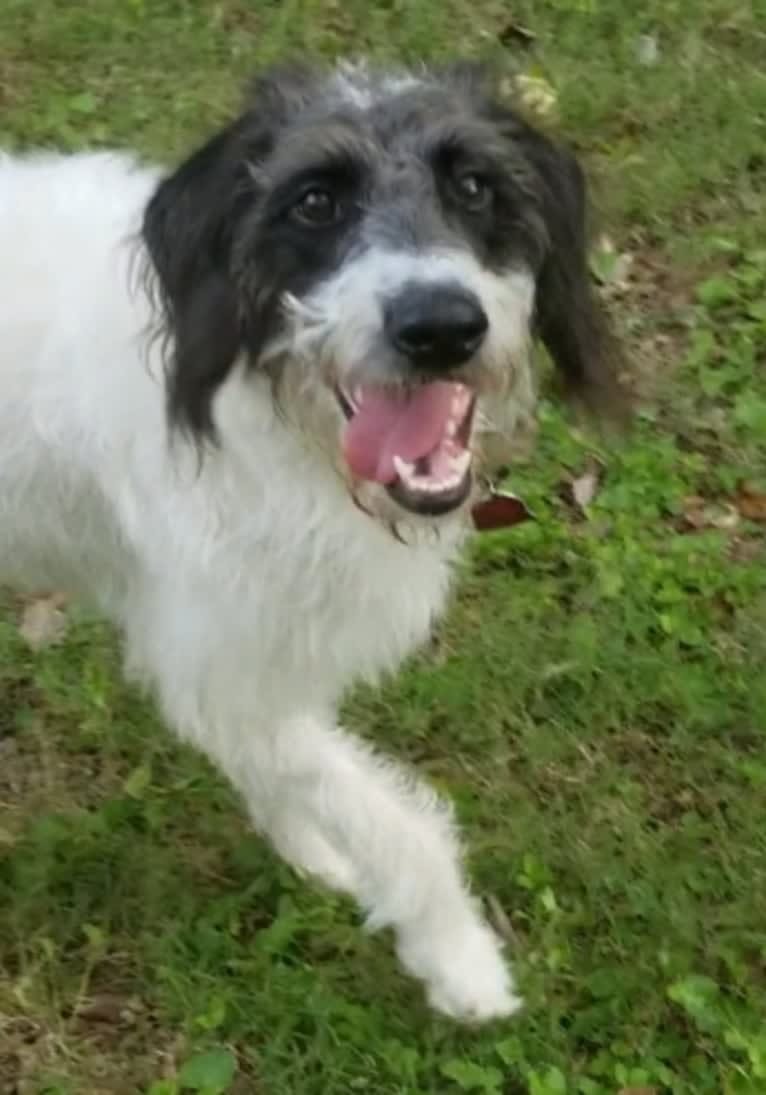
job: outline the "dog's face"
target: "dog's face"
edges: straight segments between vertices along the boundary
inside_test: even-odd
[[[602,391],[610,387],[606,332],[587,281],[583,179],[576,161],[491,98],[475,68],[414,75],[345,67],[325,76],[304,72],[280,73],[256,85],[251,107],[160,186],[145,215],[144,237],[159,280],[170,333],[169,406],[172,420],[199,435],[215,433],[212,397],[242,354],[250,369],[269,372],[288,422],[309,435],[367,509],[390,518],[404,510],[433,519],[466,505],[483,453],[499,454],[529,419],[534,396],[528,348],[536,329],[572,385]]]

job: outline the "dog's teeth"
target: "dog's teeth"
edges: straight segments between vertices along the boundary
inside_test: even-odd
[[[471,398],[470,393],[466,390],[462,389],[454,393],[451,403],[452,411],[454,416],[461,419],[465,416]]]
[[[471,451],[466,449],[461,449],[459,453],[452,456],[451,463],[445,475],[440,478],[429,475],[416,474],[415,464],[397,455],[393,456],[393,466],[399,478],[409,490],[422,494],[440,494],[455,489],[463,480],[468,467],[471,461]]]
[[[400,479],[410,482],[414,480],[415,467],[414,463],[405,460],[398,455],[394,455],[393,460],[393,465],[396,472]]]
[[[452,418],[447,421],[445,432],[448,439],[453,439],[457,435],[458,425],[457,421],[453,418]]]
[[[425,493],[436,494],[443,493],[458,486],[462,479],[461,475],[450,474],[444,478],[439,479],[423,476],[417,477],[407,484],[413,489],[421,493]]]
[[[442,487],[440,482],[426,476],[421,476],[414,481],[413,485],[418,491],[426,493],[436,493],[441,491]]]
[[[462,479],[467,471],[472,459],[472,455],[470,449],[464,449],[459,455],[453,458],[453,473]]]

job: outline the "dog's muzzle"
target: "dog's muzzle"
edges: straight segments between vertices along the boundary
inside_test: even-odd
[[[459,507],[470,494],[472,483],[471,433],[477,394],[463,378],[455,380],[455,370],[468,365],[483,343],[488,329],[488,319],[475,296],[457,286],[431,285],[406,285],[384,305],[384,334],[401,365],[396,386],[357,384],[352,390],[338,389],[338,398],[347,420],[342,447],[350,471],[356,479],[381,484],[401,507],[424,516],[441,516]]]

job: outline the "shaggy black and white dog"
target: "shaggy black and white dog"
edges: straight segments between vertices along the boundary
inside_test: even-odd
[[[433,793],[337,727],[336,708],[348,685],[392,669],[424,639],[443,606],[483,475],[505,459],[532,419],[535,392],[529,344],[538,333],[571,387],[596,396],[612,389],[607,333],[587,281],[583,177],[574,158],[496,101],[476,69],[385,71],[349,64],[329,72],[281,71],[255,85],[242,114],[167,177],[120,154],[6,156],[0,167],[0,581],[89,597],[124,633],[129,671],[153,687],[169,725],[215,760],[241,791],[254,824],[292,865],[357,898],[374,927],[392,926],[403,966],[424,982],[432,1006],[466,1021],[509,1015],[518,1005],[498,942],[466,887],[450,811]]]

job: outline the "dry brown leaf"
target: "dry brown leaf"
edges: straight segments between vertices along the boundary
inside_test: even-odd
[[[522,103],[526,108],[542,117],[552,116],[556,111],[558,99],[556,91],[550,83],[541,76],[520,74],[516,76],[514,81],[517,94]]]
[[[595,458],[591,458],[586,467],[580,474],[562,483],[561,488],[561,494],[565,501],[580,511],[585,512],[596,496],[598,492],[602,478],[603,468]]]
[[[740,515],[746,519],[757,522],[766,522],[766,493],[759,490],[748,484],[742,484],[740,495],[736,499],[736,507]]]
[[[740,514],[735,506],[729,503],[713,503],[700,496],[693,495],[684,499],[683,508],[683,521],[686,528],[695,531],[713,528],[723,531],[732,531],[738,527],[740,520]]]
[[[734,506],[727,504],[717,508],[711,515],[710,520],[711,526],[724,531],[730,531],[734,529],[739,525],[740,515]]]
[[[63,610],[66,603],[66,597],[59,593],[30,598],[25,604],[19,626],[19,634],[33,650],[37,650],[61,640],[67,631],[67,618]]]
[[[77,1008],[76,1015],[78,1020],[85,1022],[113,1025],[124,1023],[129,1023],[135,1020],[135,1012],[140,1009],[140,1003],[136,999],[113,993],[102,993],[85,1001]]]
[[[684,523],[688,528],[695,529],[699,529],[704,528],[704,521],[703,512],[705,505],[705,498],[695,495],[691,495],[683,498],[683,519]]]
[[[640,1087],[625,1087],[618,1090],[617,1095],[659,1095],[659,1092],[657,1088],[652,1086],[644,1086]]]
[[[600,285],[603,292],[612,293],[624,293],[630,288],[635,257],[630,251],[618,251],[615,242],[607,234],[603,233],[599,237],[592,252],[590,261],[591,271]]]
[[[599,481],[598,476],[595,471],[589,471],[572,481],[572,497],[574,501],[581,509],[585,509],[594,499],[598,489]]]

